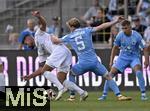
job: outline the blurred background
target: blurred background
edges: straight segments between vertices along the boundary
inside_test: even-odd
[[[121,15],[132,22],[132,29],[138,31],[142,36],[145,41],[150,45],[150,0],[0,0],[0,53],[0,57],[2,60],[4,67],[4,73],[6,76],[6,85],[22,85],[22,86],[26,85],[33,86],[33,84],[40,85],[45,84],[45,79],[40,79],[40,78],[32,80],[27,83],[20,79],[21,76],[29,74],[39,67],[39,63],[37,55],[36,48],[29,49],[29,48],[22,44],[21,40],[22,41],[28,33],[32,34],[33,38],[38,26],[38,22],[36,18],[31,15],[31,11],[38,10],[46,19],[47,23],[47,27],[46,32],[50,34],[52,33],[56,35],[61,38],[61,37],[70,32],[66,26],[66,21],[72,17],[76,17],[80,19],[82,27],[89,26],[93,27],[109,21],[115,20],[117,16]],[[95,49],[98,56],[101,57],[102,62],[109,70],[109,61],[112,45],[113,47],[113,41],[118,33],[121,29],[120,23],[111,27],[93,34],[92,36]],[[127,68],[124,75],[117,77],[117,84],[122,86],[122,88],[127,87],[127,89],[134,89],[133,86],[138,86],[135,76],[132,74],[132,70]],[[88,86],[98,87],[103,83],[101,78],[96,76],[90,72],[88,72],[83,76],[79,76],[78,81],[80,86],[85,86],[88,88],[92,88]],[[150,83],[150,67],[146,68],[148,69],[143,69],[143,73],[146,81],[146,86],[149,87]],[[75,55],[73,52],[73,59],[72,63],[76,62]],[[133,79],[134,84],[129,83],[129,78]],[[142,66],[144,63],[144,58],[142,58]]]
[[[122,15],[132,21],[133,21],[133,29],[138,30],[143,36],[144,38],[144,33],[145,29],[149,26],[149,12],[150,0],[0,0],[0,16],[1,14],[0,21],[0,50],[11,50],[19,49],[24,50],[23,48],[18,46],[20,44],[18,40],[19,36],[21,36],[21,32],[27,29],[31,30],[34,34],[38,26],[37,20],[33,17],[32,18],[31,12],[32,10],[36,10],[40,11],[42,15],[46,18],[47,22],[47,32],[49,33],[53,33],[61,37],[66,34],[68,33],[68,29],[66,27],[65,23],[68,19],[72,17],[76,17],[80,19],[83,27],[86,26],[96,26],[105,22],[111,21],[111,20],[115,19],[116,16],[121,15]],[[97,48],[111,48],[113,40],[115,36],[118,32],[120,29],[119,25],[117,25],[112,27],[93,34],[93,41],[96,49]],[[150,37],[145,37],[146,39]],[[143,2],[142,4],[139,2]]]

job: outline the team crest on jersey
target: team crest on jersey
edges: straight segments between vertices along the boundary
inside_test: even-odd
[[[136,40],[132,40],[132,45],[135,45],[136,44]]]

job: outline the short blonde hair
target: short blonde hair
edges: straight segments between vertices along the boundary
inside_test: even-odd
[[[75,18],[72,18],[65,23],[71,27],[78,28],[80,27],[80,23],[79,19]]]

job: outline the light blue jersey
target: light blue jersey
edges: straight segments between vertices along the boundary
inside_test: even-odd
[[[118,57],[116,61],[113,65],[112,67],[116,68],[118,70],[123,73],[126,68],[130,66],[133,69],[135,66],[140,65],[141,65],[140,54],[141,49],[145,48],[146,47],[146,43],[145,42],[142,38],[140,34],[137,32],[132,30],[132,34],[129,36],[125,35],[125,33],[123,31],[119,32],[115,39],[114,44],[115,46],[119,46],[120,48],[120,52]],[[145,94],[145,83],[142,72],[141,70],[137,70],[135,73],[138,79],[139,86],[141,93]],[[104,100],[106,98],[109,88],[109,86],[108,81],[105,81],[104,89],[103,92],[103,96],[100,97],[99,100]],[[143,100],[145,99],[142,95],[141,99]]]
[[[119,46],[120,48],[120,52],[119,57],[124,58],[122,59],[126,59],[128,60],[136,57],[140,57],[140,53],[141,49],[145,48],[146,47],[146,43],[145,42],[142,38],[140,34],[137,32],[132,30],[132,32],[131,36],[129,36],[125,35],[123,31],[122,31],[117,35],[115,40],[114,43],[115,46]]]
[[[62,38],[63,42],[64,42],[71,45],[72,47],[75,51],[78,56],[79,61],[81,59],[88,59],[92,57],[92,58],[96,57],[95,51],[93,46],[92,39],[92,34],[93,28],[89,27],[87,28],[81,28],[77,29],[73,32],[67,35]]]
[[[95,52],[92,41],[92,32],[96,31],[93,29],[95,28],[87,27],[85,28],[79,28],[74,31],[71,33],[63,37],[62,40],[65,44],[66,43],[70,44],[75,51],[78,57],[78,61],[77,64],[74,65],[71,70],[70,79],[71,81],[75,82],[75,79],[72,78],[74,78],[73,75],[81,75],[89,71],[93,72],[98,76],[105,76],[109,73],[108,72],[105,66],[101,63],[99,61]],[[116,95],[120,95],[120,92],[114,80],[112,79],[113,80],[108,80],[108,86],[113,90]],[[73,94],[73,92],[70,93]]]
[[[94,49],[92,41],[92,32],[94,31],[93,28],[89,27],[85,27],[87,28],[79,28],[74,31],[71,33],[63,37],[62,36],[62,40],[63,42],[68,44],[72,46],[72,47],[75,51],[78,57],[78,63],[75,65],[74,65],[72,69],[74,73],[78,74],[82,74],[88,71],[91,71],[98,75],[102,75],[106,73],[107,71],[105,67],[98,61],[97,56]]]
[[[142,38],[140,34],[137,32],[132,30],[132,32],[131,36],[129,36],[125,35],[123,31],[120,32],[117,36],[114,42],[114,46],[115,45],[120,47],[120,53],[118,58],[116,62],[115,63],[114,65],[113,63],[113,67],[117,68],[118,70],[122,72],[124,71],[126,67],[131,66],[129,67],[133,68],[137,65],[141,65],[140,57],[140,53],[141,49],[145,48],[146,47],[146,43],[145,42]]]

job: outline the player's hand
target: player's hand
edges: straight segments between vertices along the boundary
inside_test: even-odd
[[[124,17],[123,16],[119,16],[116,18],[117,22],[120,22],[124,20]]]
[[[61,41],[57,36],[53,35],[51,36],[51,40],[54,44],[58,44],[62,42]]]
[[[26,81],[31,79],[30,75],[25,75],[27,76],[22,76],[22,79],[26,80]]]
[[[38,11],[32,11],[31,14],[36,17],[40,17],[40,12]]]

